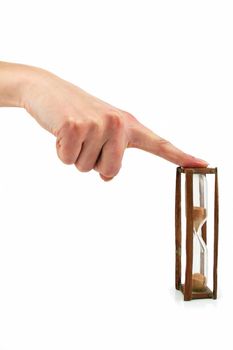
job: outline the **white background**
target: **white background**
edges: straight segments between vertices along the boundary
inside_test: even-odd
[[[103,183],[96,172],[80,173],[72,166],[65,166],[57,158],[55,150],[55,138],[41,128],[24,110],[1,108],[0,119],[0,350],[82,350],[91,349],[112,350],[163,349],[173,347],[181,349],[214,348],[221,347],[225,341],[229,349],[233,344],[231,332],[232,324],[225,319],[233,306],[232,292],[233,288],[232,163],[233,67],[232,35],[233,31],[232,1],[188,1],[131,1],[89,0],[43,1],[0,1],[0,60],[31,64],[48,69],[108,102],[132,113],[143,123],[184,150],[209,161],[211,166],[219,166],[220,205],[219,300],[183,302],[180,294],[174,290],[174,200],[175,166],[150,154],[135,149],[126,151],[122,171],[111,183]]]

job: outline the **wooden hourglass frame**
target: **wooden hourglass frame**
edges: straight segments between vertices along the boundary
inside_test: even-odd
[[[218,177],[217,168],[186,168],[178,167],[176,174],[176,183],[175,206],[175,241],[176,251],[175,255],[176,259],[175,282],[175,287],[183,293],[185,302],[194,299],[203,299],[208,298],[217,299],[217,274],[218,252],[218,233],[219,213],[218,190]],[[206,287],[204,291],[199,291],[197,292],[193,291],[193,282],[192,280],[193,268],[193,210],[194,206],[193,201],[193,174],[213,175],[215,176],[214,187],[214,215],[213,260],[213,291]],[[181,284],[181,258],[182,250],[181,252],[182,235],[181,202],[181,176],[183,173],[185,176],[186,224],[186,256],[185,277],[184,284]],[[207,246],[207,220],[201,228],[201,232],[202,238]]]

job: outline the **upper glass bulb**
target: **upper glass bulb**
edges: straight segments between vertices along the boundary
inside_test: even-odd
[[[194,230],[197,232],[202,226],[205,222],[207,218],[207,187],[206,176],[201,174],[194,174],[193,177],[193,220]]]

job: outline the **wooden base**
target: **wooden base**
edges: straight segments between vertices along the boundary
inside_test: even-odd
[[[198,292],[192,292],[192,296],[190,300],[197,299],[210,299],[208,298],[214,299],[214,296],[212,291],[207,287],[206,288],[204,291]],[[180,290],[184,295],[184,286],[185,285],[181,284],[180,289]],[[188,301],[187,299],[186,301]]]

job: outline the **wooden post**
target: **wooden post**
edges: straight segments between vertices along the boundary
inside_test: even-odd
[[[214,207],[214,252],[213,281],[213,298],[216,299],[217,297],[217,274],[218,254],[218,240],[219,212],[219,202],[218,183],[218,172],[216,167],[215,172],[215,188]]]
[[[176,247],[175,254],[175,286],[177,290],[180,290],[181,284],[181,175],[180,168],[177,168],[176,175],[176,183],[175,204],[175,249]]]
[[[185,276],[184,297],[184,301],[188,301],[192,299],[192,276],[193,254],[193,171],[189,169],[186,169],[185,173],[186,183],[185,194],[186,192],[186,269]]]

